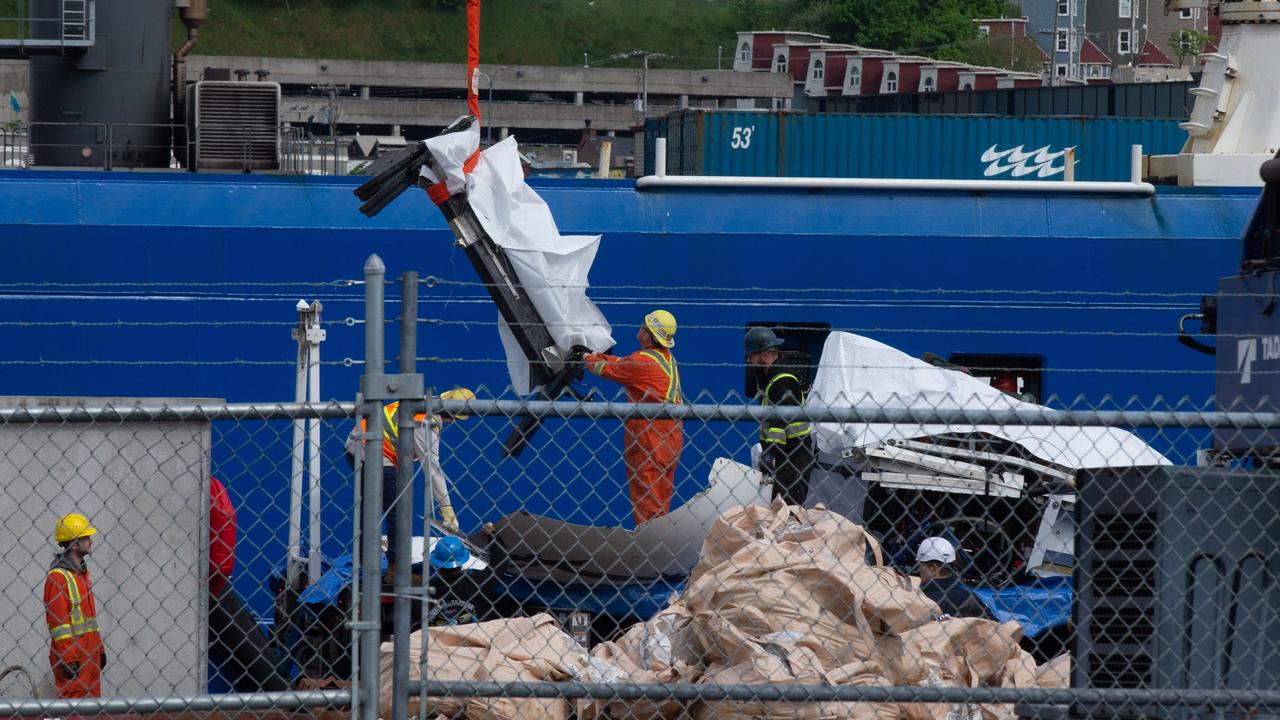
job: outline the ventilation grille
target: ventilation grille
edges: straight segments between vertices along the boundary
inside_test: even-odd
[[[1089,573],[1082,581],[1091,585],[1093,601],[1088,632],[1091,651],[1087,656],[1087,670],[1091,686],[1098,688],[1147,688],[1152,686],[1153,652],[1156,646],[1155,628],[1157,575],[1158,569],[1154,553],[1157,540],[1157,516],[1146,512],[1099,513],[1094,514],[1090,540],[1094,556],[1088,564]]]
[[[250,170],[278,170],[280,165],[279,120],[280,92],[278,83],[252,82],[198,82],[193,87],[194,102],[188,106],[194,111],[194,133],[197,169]]]

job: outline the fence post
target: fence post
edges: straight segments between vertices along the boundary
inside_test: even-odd
[[[360,720],[379,720],[379,674],[380,594],[381,590],[379,529],[382,511],[382,439],[384,423],[381,400],[369,399],[370,391],[384,377],[384,292],[385,265],[375,253],[369,257],[364,265],[365,285],[365,371],[361,379],[363,413],[366,419],[362,484],[362,517],[360,521],[360,585],[362,593],[359,599],[361,610],[358,631],[362,639],[359,648],[360,688]]]
[[[411,400],[401,400],[396,421],[398,425],[395,510],[396,516],[396,541],[393,619],[393,687],[392,720],[408,720],[409,647],[412,564],[412,541],[414,500],[413,483],[415,452],[415,416],[422,405],[422,397]],[[416,369],[417,341],[417,300],[418,272],[408,271],[401,274],[401,298],[399,372],[405,376],[413,375]],[[424,536],[430,535],[424,525]],[[424,538],[424,552],[428,544]]]

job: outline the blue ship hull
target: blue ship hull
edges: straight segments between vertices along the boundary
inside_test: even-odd
[[[741,336],[751,322],[822,323],[874,337],[909,352],[1039,355],[1045,364],[1044,395],[1064,398],[1053,405],[1118,401],[1207,403],[1214,390],[1214,359],[1185,350],[1174,341],[1177,320],[1238,266],[1239,236],[1259,197],[1254,189],[1163,189],[1152,198],[1014,194],[737,191],[636,191],[629,182],[534,180],[565,234],[603,234],[589,291],[613,324],[620,350],[629,350],[640,315],[656,306],[674,311],[681,324],[676,350],[687,398],[720,401],[742,393]],[[414,190],[371,221],[357,213],[356,178],[0,172],[2,239],[0,333],[6,349],[0,393],[11,395],[212,397],[257,402],[292,401],[294,344],[289,335],[297,299],[322,299],[327,327],[322,378],[324,397],[351,400],[363,368],[340,363],[363,353],[363,327],[340,322],[362,316],[361,267],[370,252],[381,255],[391,276],[410,268],[434,279],[421,293],[420,368],[431,387],[482,386],[481,395],[506,393],[508,379],[496,328],[497,313],[436,209]],[[503,461],[498,447],[506,422],[474,419],[444,435],[462,525],[470,528],[520,509],[575,522],[622,525],[630,516],[620,458],[622,428],[606,424],[565,429],[552,420],[523,458]],[[264,554],[244,561],[237,584],[260,613],[270,604],[259,588],[273,558],[283,559],[288,456],[257,462],[215,444],[213,464],[240,506],[242,538]],[[701,489],[712,459],[723,454],[745,460],[754,428],[721,424],[686,428],[686,449],[677,478],[677,503]],[[329,478],[342,479],[342,428],[324,436]],[[350,543],[350,531],[337,504],[328,508],[333,555]],[[1156,445],[1182,460],[1202,439],[1165,436]],[[269,430],[287,439],[287,422]]]

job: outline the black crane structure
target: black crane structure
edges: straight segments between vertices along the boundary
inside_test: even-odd
[[[555,341],[504,251],[483,228],[464,193],[451,195],[438,206],[455,236],[457,245],[463,249],[529,363],[530,384],[539,400],[555,400],[567,393],[581,400],[588,399],[571,386],[583,376],[581,362],[566,362],[557,350]],[[401,154],[388,158],[384,168],[353,192],[363,202],[359,210],[368,217],[373,217],[407,189],[415,186],[430,187],[431,183],[420,176],[421,167],[428,166],[440,179],[446,176],[424,142],[419,142]],[[520,420],[503,445],[505,457],[515,457],[522,452],[541,424],[541,418],[529,416]],[[478,120],[473,116],[464,116],[442,131],[441,135],[469,130]]]

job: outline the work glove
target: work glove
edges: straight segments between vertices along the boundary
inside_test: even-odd
[[[455,513],[451,506],[441,506],[440,513],[443,527],[449,532],[456,535],[461,535],[457,518]]]
[[[69,663],[62,663],[60,667],[64,679],[69,680],[73,680],[77,678],[79,671],[80,663],[76,662]]]
[[[104,648],[100,654],[100,669],[105,671],[107,664],[107,655]]]
[[[591,353],[591,349],[581,344],[577,344],[572,347],[568,359],[568,366],[574,368],[575,379],[580,381],[584,378],[586,367],[584,359],[585,355]]]

